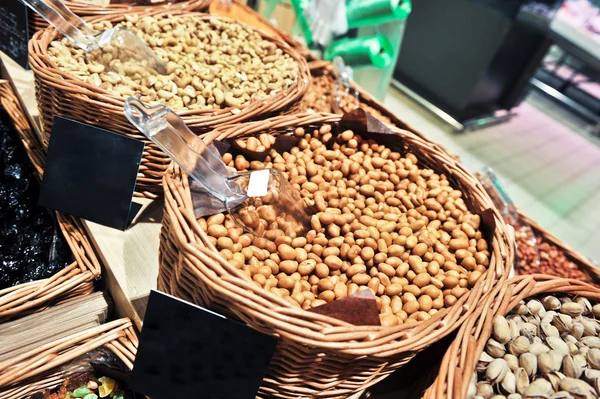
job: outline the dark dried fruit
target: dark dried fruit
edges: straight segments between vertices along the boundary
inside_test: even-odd
[[[34,171],[10,119],[5,112],[0,111],[0,178],[0,290],[22,283],[48,278],[65,267],[71,259],[70,250],[52,214],[47,210],[37,206],[39,187]]]

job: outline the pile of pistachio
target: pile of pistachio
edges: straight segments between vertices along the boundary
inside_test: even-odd
[[[47,53],[60,69],[88,83],[124,97],[140,94],[142,101],[152,103],[161,102],[175,109],[218,109],[243,106],[253,101],[263,100],[286,91],[298,82],[300,73],[297,61],[271,41],[265,39],[254,29],[231,20],[214,18],[204,19],[197,16],[139,16],[126,14],[125,21],[117,25],[128,28],[146,43],[166,63],[167,75],[152,75],[135,63],[121,61],[117,54],[118,49],[106,45],[100,54],[87,53],[64,38],[51,42]],[[95,30],[104,31],[114,27],[109,21],[92,25]]]
[[[572,298],[567,296],[545,296],[538,299],[531,299],[516,306],[506,317],[498,316],[494,317],[492,337],[488,341],[476,367],[468,392],[469,399],[586,399],[597,398],[600,391],[600,323],[597,319],[600,315],[600,304],[592,305],[588,299],[581,297]]]

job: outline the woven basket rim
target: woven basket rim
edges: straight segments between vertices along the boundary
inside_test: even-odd
[[[234,21],[256,31],[263,38],[274,43],[297,62],[299,70],[299,76],[295,85],[280,93],[263,99],[253,101],[240,107],[230,107],[216,110],[208,109],[191,110],[187,109],[174,109],[173,111],[182,117],[187,123],[211,126],[227,122],[228,119],[234,119],[244,115],[250,117],[277,110],[301,97],[307,91],[310,80],[310,75],[307,62],[297,51],[280,38],[241,22],[225,17],[198,12],[158,10],[142,14],[145,16],[153,16],[157,17],[170,15],[179,17],[194,16],[204,20],[218,19]],[[45,30],[37,32],[29,43],[29,56],[30,66],[34,73],[47,84],[58,86],[61,90],[77,97],[83,102],[87,98],[96,99],[105,103],[105,107],[122,115],[125,99],[115,93],[92,85],[81,80],[69,73],[60,69],[50,58],[47,52],[50,42],[60,35],[52,26]],[[92,23],[105,21],[120,22],[125,19],[123,14],[90,17],[84,18],[87,22]]]
[[[511,278],[497,285],[460,328],[456,337],[444,356],[441,365],[439,374],[432,385],[428,388],[423,397],[429,399],[445,398],[450,399],[465,399],[472,373],[475,369],[476,363],[484,349],[485,345],[492,334],[492,325],[495,315],[507,315],[521,300],[543,294],[563,294],[579,296],[600,301],[600,290],[586,283],[573,279],[562,278],[543,274],[532,274]]]
[[[435,153],[435,158],[465,177],[477,192],[476,196],[481,209],[492,208],[495,217],[497,228],[494,234],[490,267],[484,278],[480,279],[476,286],[453,307],[439,311],[430,320],[414,325],[390,327],[370,326],[364,327],[351,325],[340,320],[295,308],[266,290],[249,285],[245,287],[243,277],[237,277],[239,271],[230,265],[217,253],[201,244],[207,241],[206,233],[201,229],[193,214],[187,176],[172,164],[163,179],[166,209],[165,214],[172,229],[178,222],[183,226],[174,233],[181,244],[180,251],[184,249],[192,253],[198,262],[213,262],[221,272],[211,271],[211,275],[201,276],[198,272],[193,277],[204,278],[222,295],[233,295],[232,306],[241,306],[239,301],[251,299],[252,305],[252,316],[267,324],[277,334],[313,347],[339,351],[347,354],[385,357],[403,352],[421,350],[432,342],[451,332],[476,307],[478,299],[491,290],[497,279],[501,281],[505,279],[509,268],[504,268],[504,262],[512,262],[512,248],[506,228],[499,214],[478,181],[439,147],[425,139],[408,131],[395,129],[395,133],[400,137]],[[250,122],[218,128],[202,137],[208,141],[245,136],[274,129],[286,130],[294,127],[339,122],[341,115],[309,113],[308,114],[281,116],[257,122]],[[234,285],[242,281],[243,290]],[[165,232],[164,223],[161,239]]]
[[[139,343],[136,332],[131,321],[127,318],[112,321],[56,340],[52,342],[33,349],[24,354],[0,363],[0,398],[4,399],[13,398],[17,395],[27,395],[48,387],[37,381],[30,381],[42,373],[52,370],[92,350],[104,346],[110,350],[132,371],[133,364]],[[59,371],[57,376],[53,376],[53,382],[65,380]]]
[[[97,14],[103,14],[111,12],[148,12],[146,11],[162,7],[163,9],[175,6],[180,7],[192,7],[199,8],[208,6],[212,0],[166,0],[161,3],[150,5],[109,4],[105,6],[89,4],[84,1],[70,0],[63,0],[65,4],[75,13],[79,15],[83,15],[87,16]]]
[[[40,310],[53,303],[89,293],[93,288],[93,281],[99,277],[101,272],[101,266],[80,220],[75,217],[55,212],[60,229],[74,257],[74,261],[48,279],[34,281],[0,290],[0,320],[15,317]],[[22,142],[36,172],[41,177],[45,157],[45,153],[39,140],[26,118],[22,108],[8,81],[0,81],[0,102],[13,121],[16,130],[19,134]]]

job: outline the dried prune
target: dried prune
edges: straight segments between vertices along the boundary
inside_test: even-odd
[[[0,171],[0,290],[22,283],[48,278],[63,268],[71,261],[72,255],[52,213],[46,209],[38,206],[39,186],[34,170],[8,115],[0,109]]]

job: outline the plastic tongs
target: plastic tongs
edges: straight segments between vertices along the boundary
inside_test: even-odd
[[[334,92],[332,98],[333,104],[332,104],[334,112],[339,113],[345,113],[347,109],[342,109],[341,102],[342,104],[342,98],[349,102],[352,98],[352,104],[350,104],[351,109],[359,108],[360,104],[360,97],[359,92],[352,87],[353,73],[352,67],[346,66],[341,56],[336,56],[333,61],[335,67],[338,72],[338,77],[334,84]]]
[[[97,31],[90,27],[87,23],[77,16],[59,0],[19,0],[31,8],[66,37],[100,63],[104,65],[107,70],[111,70],[110,60],[101,56],[104,51],[111,50],[115,52],[115,59],[119,59],[123,63],[133,63],[146,69],[149,73],[166,75],[166,67],[164,63],[143,41],[132,32],[125,28],[113,28],[103,32]]]
[[[199,183],[212,195],[223,202],[226,210],[239,225],[250,233],[261,236],[268,230],[280,229],[290,236],[294,237],[304,231],[310,224],[310,219],[306,212],[303,201],[299,194],[278,170],[272,169],[238,173],[229,169],[212,143],[208,145],[199,137],[189,130],[184,121],[165,105],[148,106],[137,98],[131,97],[125,101],[125,114],[129,121],[141,132],[158,146],[190,176]]]
[[[501,184],[496,174],[492,168],[485,167],[480,174],[480,181],[500,211],[506,223],[510,225],[514,230],[515,235],[524,236],[526,237],[528,245],[535,249],[533,263],[538,266],[540,262],[538,243],[534,232],[530,225],[520,218],[516,206]],[[518,252],[516,249],[515,254],[515,264],[518,264]]]

